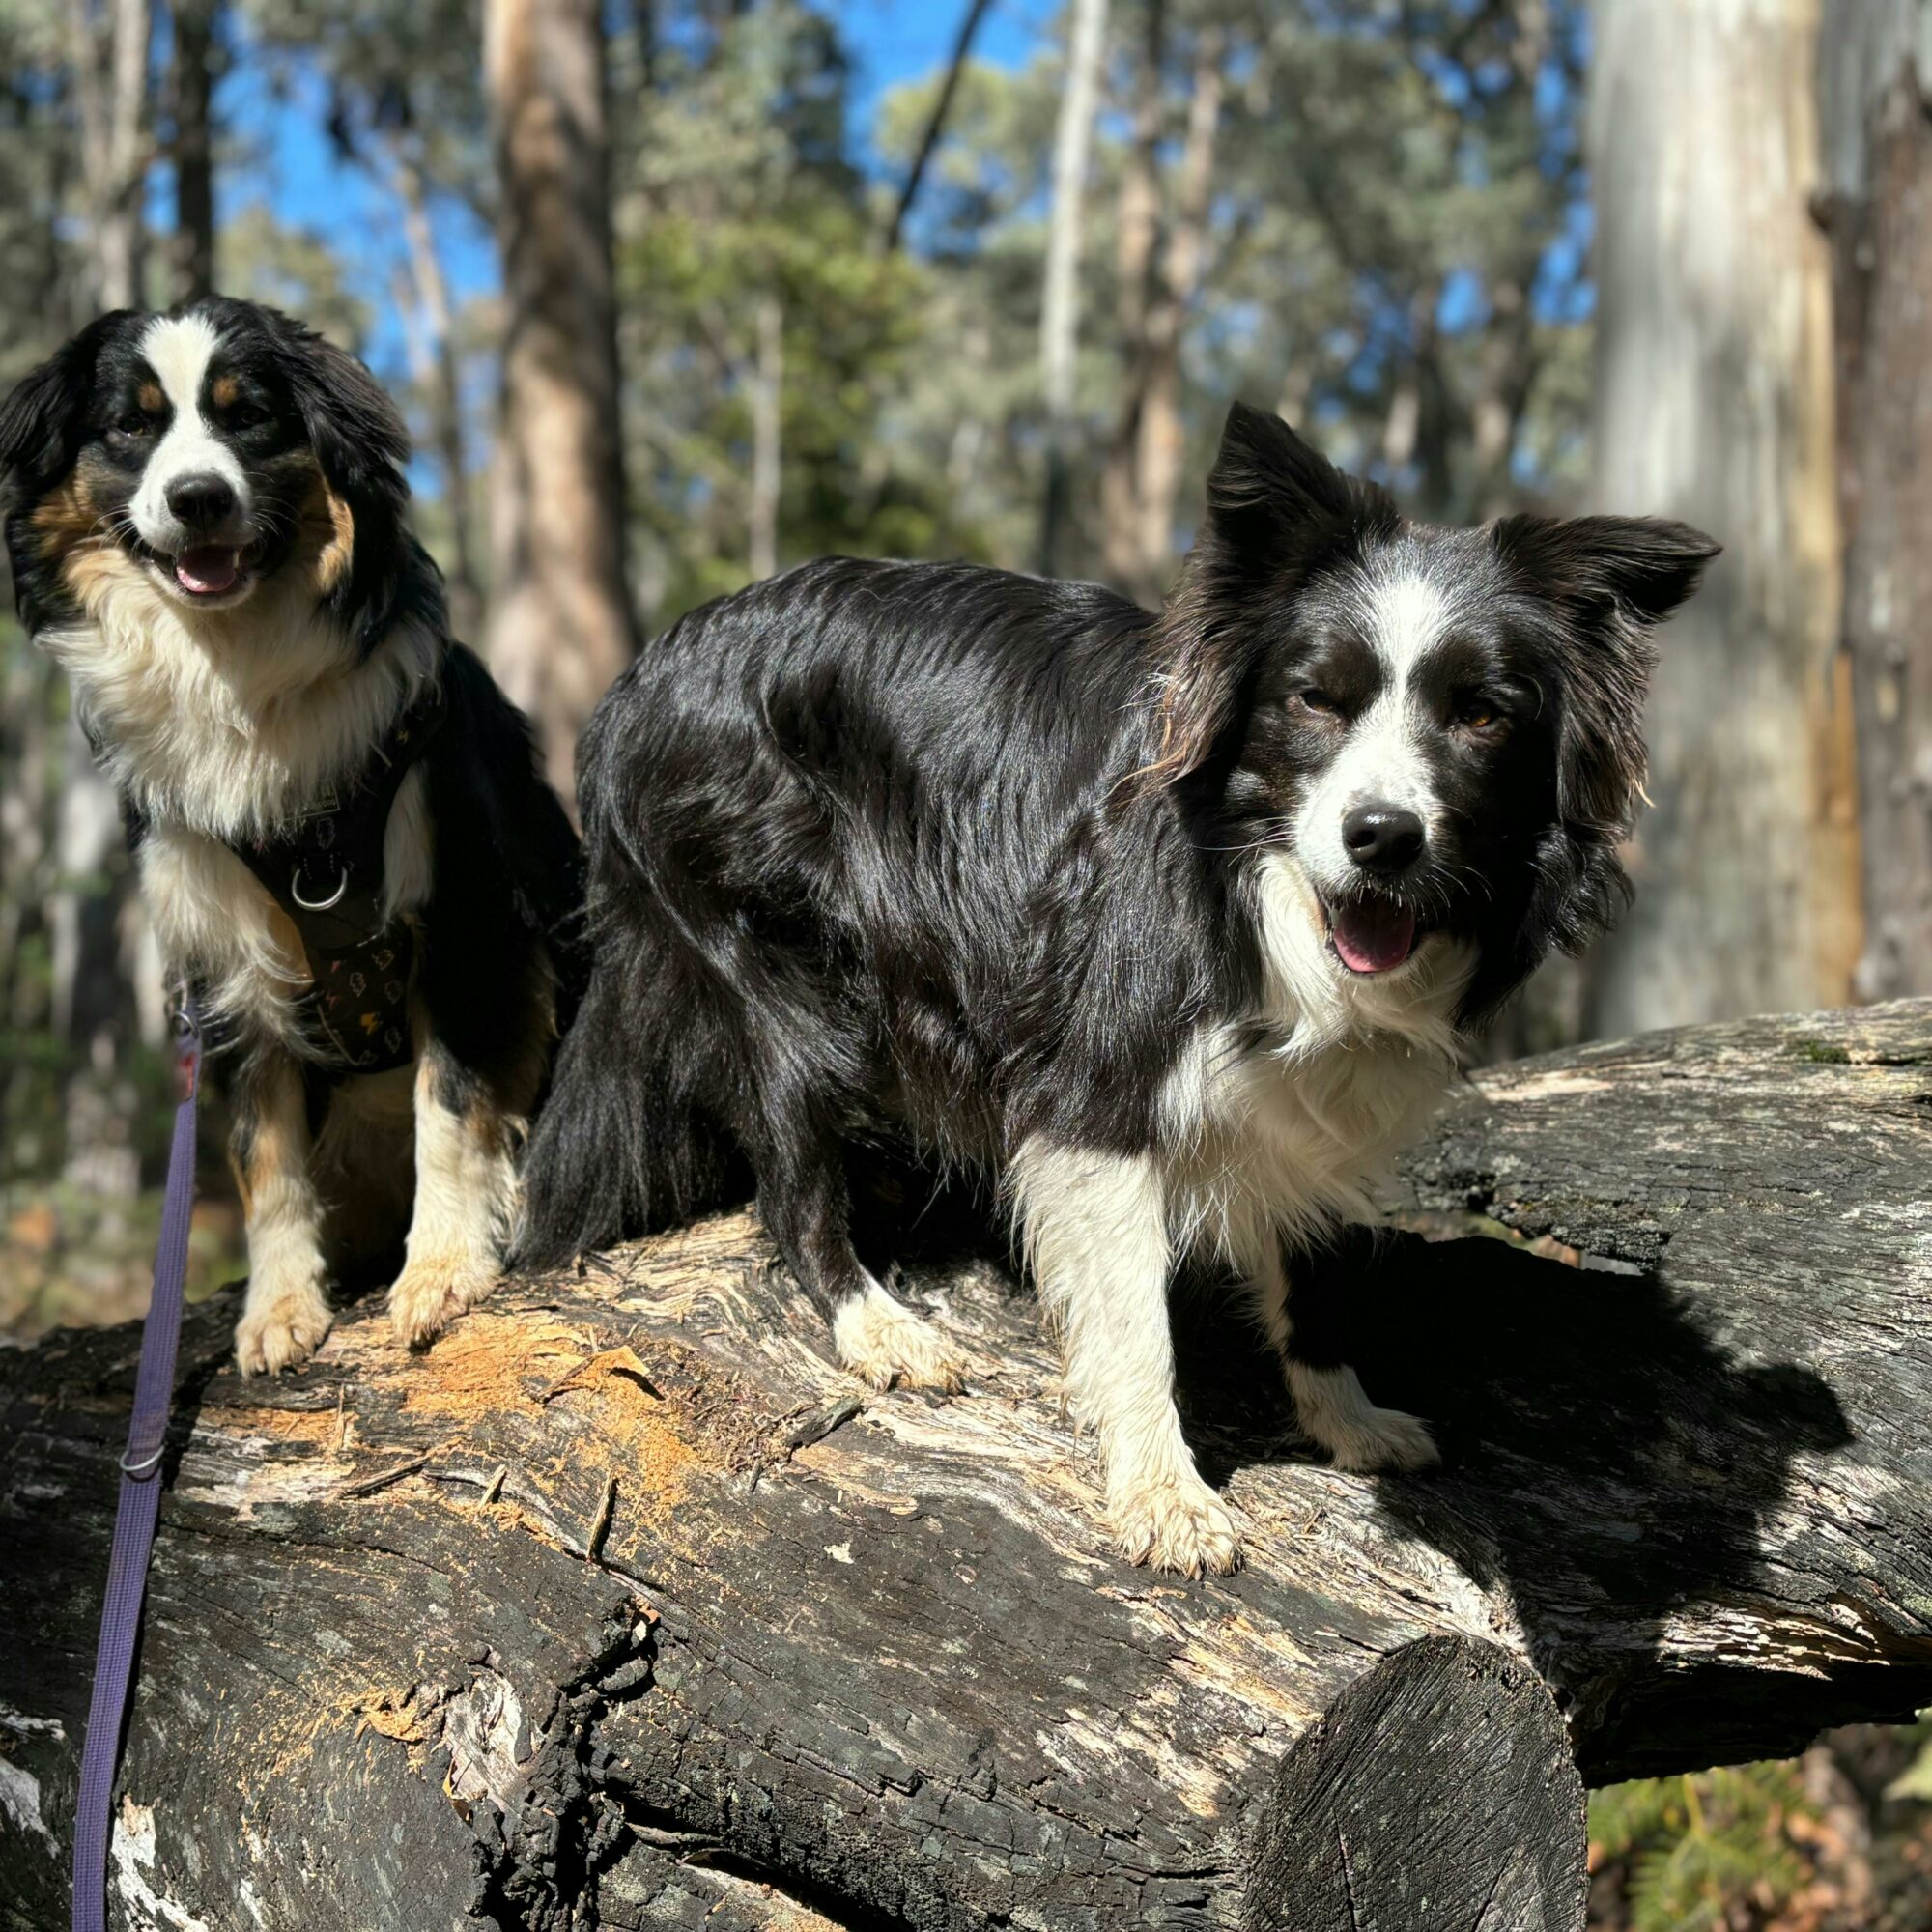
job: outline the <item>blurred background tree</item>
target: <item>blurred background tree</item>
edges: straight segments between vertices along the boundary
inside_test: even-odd
[[[1219,420],[1233,396],[1274,405],[1340,462],[1391,483],[1421,515],[1463,522],[1520,507],[1648,509],[1700,522],[1729,547],[1706,592],[1665,638],[1634,919],[1585,969],[1548,972],[1498,1036],[1497,1052],[1750,1009],[1932,990],[1932,557],[1923,540],[1930,467],[1932,0],[0,0],[0,382],[11,382],[104,303],[167,304],[214,287],[296,309],[367,357],[412,416],[418,526],[447,573],[456,621],[533,711],[558,780],[589,704],[641,639],[700,601],[826,550],[978,559],[1097,578],[1155,600],[1185,554]],[[160,1139],[160,981],[106,795],[51,673],[7,616],[0,645],[0,1329],[139,1310]],[[1605,1926],[1923,1926],[1932,1784],[1907,1735],[1861,1731],[1825,1740],[1804,1763],[1630,1788],[1599,1800],[1597,1921]],[[197,1239],[209,1283],[235,1258],[213,1175]]]

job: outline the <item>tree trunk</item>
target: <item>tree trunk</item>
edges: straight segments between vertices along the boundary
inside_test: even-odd
[[[104,309],[137,305],[141,298],[142,199],[148,161],[145,128],[152,18],[151,0],[73,0],[68,11],[71,53],[80,130],[83,187],[89,235],[89,255],[96,303]]]
[[[1046,435],[1040,545],[1040,574],[1059,575],[1069,507],[1068,452],[1073,417],[1080,310],[1080,268],[1083,205],[1093,125],[1105,40],[1107,0],[1076,0],[1071,14],[1065,78],[1054,145],[1052,199],[1042,295],[1041,332],[1041,378]]]
[[[412,305],[416,316],[410,334],[418,362],[417,377],[430,410],[433,440],[442,477],[450,534],[449,605],[452,627],[461,639],[478,637],[483,604],[473,536],[454,319],[430,215],[422,172],[401,139],[391,146],[391,176],[403,215]]]
[[[749,560],[751,576],[757,582],[774,575],[779,566],[779,531],[782,488],[782,305],[776,294],[760,298],[756,309],[757,348],[752,378],[753,457],[749,519]]]
[[[988,1249],[907,1253],[909,1292],[934,1295],[979,1365],[965,1396],[870,1395],[824,1360],[825,1339],[748,1214],[726,1214],[554,1278],[506,1286],[422,1357],[396,1352],[379,1310],[351,1312],[300,1376],[242,1383],[226,1368],[233,1294],[191,1312],[115,1842],[117,1908],[130,1924],[252,1923],[527,1929],[797,1925],[801,1908],[849,1927],[1243,1928],[1243,1932],[1580,1932],[1584,1887],[1581,1784],[1796,1750],[1831,1722],[1901,1718],[1932,1697],[1932,1470],[1920,1420],[1932,1373],[1926,1122],[1932,1088],[1932,1003],[1628,1040],[1484,1073],[1407,1165],[1397,1204],[1415,1225],[1501,1227],[1540,1243],[1394,1236],[1351,1280],[1342,1338],[1377,1397],[1434,1416],[1448,1463],[1425,1478],[1362,1480],[1305,1461],[1254,1334],[1204,1302],[1179,1319],[1183,1406],[1197,1452],[1244,1522],[1248,1564],[1236,1578],[1192,1582],[1125,1567],[1099,1527],[1096,1456],[1062,1415],[1053,1348]],[[0,1354],[1,1713],[12,1832],[0,1833],[0,1890],[32,1925],[54,1919],[135,1334],[125,1328]]]
[[[594,0],[487,0],[484,53],[497,163],[505,329],[492,521],[494,563],[486,655],[506,690],[535,720],[550,775],[567,803],[573,802],[575,743],[598,697],[636,652],[637,639],[624,570],[624,522],[602,14]]]
[[[1843,1000],[1861,942],[1849,706],[1837,656],[1839,570],[1828,253],[1806,212],[1819,168],[1813,81],[1816,0],[1715,0],[1689,10],[1670,0],[1622,0],[1599,15],[1590,130],[1598,213],[1598,386],[1594,494],[1606,509],[1681,517],[1713,532],[1727,548],[1704,593],[1665,634],[1649,720],[1653,810],[1641,826],[1634,911],[1600,956],[1596,1025],[1603,1032]]]
[[[1148,373],[1146,336],[1154,298],[1154,278],[1160,228],[1160,145],[1162,130],[1162,71],[1166,51],[1166,0],[1148,0],[1145,36],[1131,68],[1134,79],[1130,140],[1119,188],[1116,222],[1116,271],[1119,290],[1119,340],[1122,369],[1122,408],[1101,475],[1102,554],[1108,579],[1124,589],[1136,581],[1139,568],[1139,425]]]
[[[1840,501],[1845,524],[1844,631],[1855,696],[1866,924],[1857,989],[1866,999],[1932,991],[1932,5],[1923,0],[1836,0],[1827,8],[1821,43],[1820,88],[1827,186],[1819,202],[1832,248],[1839,379]]]
[[[1174,516],[1185,461],[1184,426],[1180,411],[1180,353],[1185,324],[1205,265],[1214,160],[1224,85],[1225,38],[1218,28],[1203,28],[1197,34],[1184,137],[1173,167],[1172,207],[1164,225],[1159,218],[1159,87],[1164,49],[1164,15],[1158,7],[1151,13],[1132,161],[1123,180],[1121,240],[1122,283],[1142,290],[1123,310],[1123,355],[1128,365],[1127,391],[1103,498],[1110,572],[1133,596],[1153,603],[1164,593],[1175,570]]]
[[[49,908],[55,1029],[71,1057],[64,1094],[64,1176],[71,1185],[113,1197],[129,1197],[139,1187],[138,1158],[132,1143],[133,1103],[124,1069],[130,1033],[141,1009],[132,986],[132,962],[142,955],[144,914],[131,895],[118,800],[97,766],[77,724],[71,719],[66,736],[66,768],[55,837],[57,882]],[[103,309],[140,305],[152,11],[148,0],[76,0],[68,14],[80,139],[88,262],[95,302]]]
[[[213,294],[216,287],[212,107],[217,51],[215,30],[219,0],[173,0],[170,12],[174,43],[170,86],[173,131],[171,150],[176,185],[176,227],[171,245],[174,300],[185,303]]]

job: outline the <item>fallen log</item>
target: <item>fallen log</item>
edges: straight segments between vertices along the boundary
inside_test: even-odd
[[[822,1336],[745,1212],[592,1261],[582,1274],[510,1285],[420,1358],[399,1356],[376,1307],[348,1312],[314,1365],[282,1382],[240,1381],[227,1365],[232,1295],[191,1313],[112,1862],[113,1922],[143,1932],[282,1932],[282,1928],[1189,1927],[1570,1930],[1584,1923],[1584,1783],[1795,1749],[1826,1723],[1905,1717],[1932,1691],[1932,1004],[1655,1036],[1483,1072],[1406,1168],[1392,1206],[1435,1236],[1471,1221],[1515,1239],[1394,1237],[1359,1270],[1343,1318],[1371,1391],[1435,1420],[1448,1465],[1413,1479],[1341,1476],[1302,1451],[1254,1338],[1202,1302],[1179,1324],[1189,1435],[1244,1522],[1247,1567],[1200,1583],[1129,1569],[1106,1545],[1093,1448],[1060,1415],[1051,1350],[998,1258],[934,1246],[906,1274],[971,1348],[977,1373],[962,1398],[870,1394],[825,1360]],[[135,1332],[119,1328],[1,1353],[0,1925],[43,1931],[65,1914],[63,1866]]]

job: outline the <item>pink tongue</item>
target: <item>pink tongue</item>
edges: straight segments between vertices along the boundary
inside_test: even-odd
[[[176,559],[175,568],[178,581],[184,588],[194,594],[218,594],[232,588],[239,575],[239,553],[231,547],[206,546],[184,551]]]
[[[1376,899],[1331,907],[1331,931],[1338,955],[1351,971],[1368,974],[1384,972],[1402,964],[1411,954],[1415,940],[1414,913]]]

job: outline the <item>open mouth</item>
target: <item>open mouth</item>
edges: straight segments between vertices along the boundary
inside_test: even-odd
[[[1387,899],[1377,897],[1331,901],[1324,897],[1321,904],[1328,923],[1330,946],[1343,965],[1353,974],[1369,976],[1389,972],[1406,963],[1412,956],[1420,936],[1414,912]]]
[[[144,545],[147,560],[159,572],[172,580],[173,586],[190,600],[213,603],[224,600],[245,586],[251,577],[252,546],[205,544],[189,546],[171,555]]]

